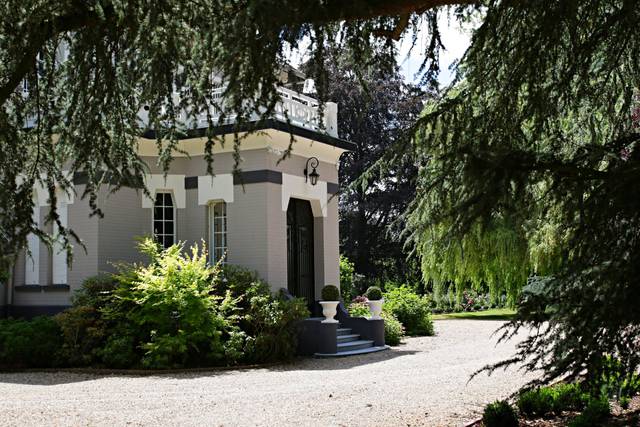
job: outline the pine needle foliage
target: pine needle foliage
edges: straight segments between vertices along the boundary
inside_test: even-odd
[[[302,46],[308,55],[310,76],[315,79],[322,113],[327,91],[327,80],[324,66],[329,46],[349,52],[361,63],[395,64],[393,40],[404,32],[415,33],[422,22],[436,23],[435,5],[452,3],[446,0],[401,2],[361,0],[350,2],[315,0],[256,1],[184,0],[149,1],[139,0],[8,0],[0,3],[0,220],[0,278],[3,282],[30,232],[38,234],[48,245],[53,241],[32,222],[33,188],[41,185],[51,207],[46,223],[58,223],[59,237],[72,257],[70,241],[80,239],[60,222],[55,204],[60,196],[74,191],[71,180],[76,171],[85,175],[87,184],[80,197],[88,198],[93,214],[100,215],[100,188],[113,192],[124,186],[144,189],[145,164],[137,154],[137,138],[143,134],[155,139],[159,153],[158,164],[166,173],[180,141],[189,129],[182,124],[200,116],[206,124],[203,132],[208,173],[214,174],[213,147],[226,141],[216,134],[216,127],[232,118],[237,126],[225,143],[233,144],[236,170],[240,161],[239,146],[245,134],[237,130],[272,116],[280,97],[276,89],[290,50]],[[425,82],[436,82],[438,43],[433,42],[425,66]],[[149,116],[145,122],[139,120],[140,111]],[[213,92],[223,84],[222,97]],[[220,118],[210,113],[215,109],[222,111]]]
[[[636,308],[640,298],[640,160],[637,99],[640,80],[640,38],[637,31],[640,20],[640,9],[635,1],[488,1],[482,23],[474,33],[471,45],[459,64],[457,78],[438,103],[430,106],[416,126],[415,148],[420,165],[418,193],[408,215],[412,220],[411,239],[427,253],[426,270],[438,277],[444,272],[460,276],[488,277],[503,267],[519,282],[540,263],[555,272],[550,278],[533,278],[520,307],[519,317],[505,329],[504,339],[522,328],[533,328],[533,334],[518,347],[516,356],[491,368],[521,362],[529,370],[541,369],[545,374],[541,381],[590,374],[606,354],[618,358],[627,372],[633,372],[640,363],[640,313]],[[516,234],[501,234],[501,224],[508,220]],[[451,246],[444,254],[434,251]],[[481,260],[480,253],[492,258]]]

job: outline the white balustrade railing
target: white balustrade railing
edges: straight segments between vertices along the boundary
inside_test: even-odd
[[[275,106],[274,118],[283,121],[287,120],[294,125],[333,136],[338,137],[337,124],[337,104],[330,102],[325,103],[323,118],[319,114],[319,102],[315,99],[283,87],[277,89],[282,101]],[[214,125],[220,125],[234,122],[236,117],[233,113],[224,117],[224,122],[221,122],[221,109],[223,105],[223,86],[213,90],[213,98],[217,105],[211,106],[209,112]],[[196,113],[197,127],[206,127],[208,123],[206,112]],[[183,110],[178,117],[188,128],[187,113]],[[148,119],[146,111],[141,111],[140,118],[144,122]],[[174,93],[173,98],[175,104],[179,103],[179,93]]]

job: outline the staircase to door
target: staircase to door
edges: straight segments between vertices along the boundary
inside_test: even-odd
[[[360,335],[353,332],[352,328],[346,328],[339,325],[336,331],[337,339],[337,353],[316,353],[315,356],[320,357],[339,357],[370,353],[386,350],[390,347],[386,346],[375,346],[373,340],[368,340],[362,339]]]

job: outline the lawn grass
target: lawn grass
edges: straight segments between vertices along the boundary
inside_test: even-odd
[[[497,308],[482,311],[470,312],[444,313],[432,315],[432,319],[436,320],[451,319],[459,319],[482,320],[512,320],[516,313],[515,310],[504,308]]]

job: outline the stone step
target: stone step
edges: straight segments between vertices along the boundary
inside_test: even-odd
[[[337,334],[338,336],[347,335],[351,334],[352,329],[350,328],[338,328],[337,330]]]
[[[340,343],[355,341],[359,339],[361,335],[357,334],[349,334],[347,335],[338,335],[337,338],[337,342]]]
[[[391,347],[387,345],[383,346],[372,346],[367,348],[352,350],[339,351],[336,353],[316,353],[314,357],[343,357],[357,355],[372,353],[387,350]]]
[[[354,341],[339,343],[341,342],[337,343],[337,350],[338,352],[342,351],[346,351],[357,350],[366,348],[373,347],[373,340],[356,340]]]

